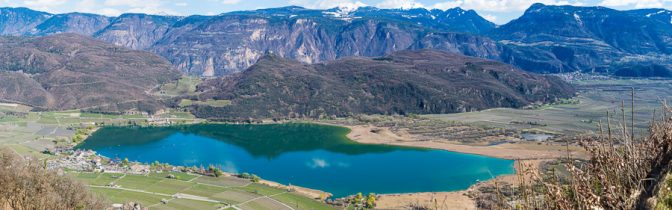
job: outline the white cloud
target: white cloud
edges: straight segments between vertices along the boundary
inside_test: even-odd
[[[624,7],[645,8],[658,8],[665,7],[665,2],[670,2],[667,0],[604,0],[598,4],[602,6],[615,7]]]
[[[28,1],[23,1],[22,4],[17,5],[13,3],[13,6],[23,6],[28,7],[32,9],[49,12],[55,13],[59,12],[56,8],[68,2],[66,1],[68,0],[26,0]]]
[[[109,7],[113,7],[118,10],[123,10],[123,13],[144,13],[148,14],[173,15],[180,15],[179,13],[174,11],[166,6],[167,1],[155,0],[105,0],[104,5]]]
[[[117,6],[138,7],[145,7],[156,6],[160,6],[163,4],[158,0],[105,0],[103,5],[110,6]]]
[[[329,167],[330,164],[329,164],[326,160],[317,158],[313,158],[310,162],[307,163],[307,166],[311,168],[324,168]]]
[[[485,14],[487,15],[482,15],[483,18],[491,22],[495,22],[497,21],[497,17],[495,15]]]
[[[418,2],[414,0],[386,0],[382,2],[381,2],[376,5],[376,7],[383,8],[399,8],[403,9],[420,8],[425,7],[423,4]]]
[[[65,4],[68,1],[66,0],[27,0],[29,1],[24,1],[24,4],[28,6],[35,7],[46,7],[57,6]]]
[[[449,9],[461,6],[463,2],[463,1],[459,0],[461,1],[453,1],[439,2],[431,6],[431,8],[436,9],[446,10]]]
[[[464,9],[472,9],[480,11],[501,12],[518,12],[523,11],[530,7],[533,3],[541,3],[549,5],[572,5],[579,6],[584,4],[579,1],[572,2],[561,0],[453,0],[451,1],[440,2],[431,6],[430,8],[447,9],[456,7],[460,7]]]
[[[13,7],[17,7],[18,3],[17,5],[16,1],[8,0],[0,0],[0,4],[2,4],[2,6]]]
[[[78,2],[77,2],[75,6],[76,7],[76,11],[80,12],[89,13],[99,14],[107,16],[117,16],[123,13],[119,10],[112,8],[99,8],[99,5],[100,6],[96,0],[82,0]]]
[[[356,8],[364,6],[368,6],[367,5],[360,1],[346,0],[291,0],[288,2],[292,5],[300,6],[313,9],[328,9],[337,7],[352,8]]]
[[[233,4],[237,4],[241,2],[241,0],[222,0],[221,3],[224,4],[232,5]]]
[[[177,6],[184,7],[190,5],[188,3],[184,2],[179,2],[174,4]]]

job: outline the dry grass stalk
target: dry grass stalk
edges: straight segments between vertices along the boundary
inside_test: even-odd
[[[630,131],[628,131],[625,108],[621,107],[622,116],[619,123],[618,135],[614,135],[611,123],[611,117],[608,112],[606,135],[600,124],[600,138],[592,139],[584,139],[579,143],[590,153],[590,159],[584,164],[577,164],[568,157],[565,166],[570,174],[570,181],[562,183],[557,176],[544,177],[530,166],[519,163],[519,182],[512,202],[504,203],[500,209],[634,209],[653,208],[645,203],[647,199],[654,196],[655,188],[658,182],[664,180],[664,176],[670,171],[670,162],[672,158],[672,118],[668,118],[667,112],[672,111],[668,106],[663,104],[663,118],[651,123],[648,136],[638,138],[634,138],[634,119],[631,119]]]

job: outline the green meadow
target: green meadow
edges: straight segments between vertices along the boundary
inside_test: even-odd
[[[104,197],[113,203],[120,203],[137,202],[150,209],[216,209],[234,206],[241,209],[304,209],[309,210],[334,209],[333,207],[318,201],[293,192],[257,183],[253,183],[247,180],[234,177],[211,177],[175,172],[153,173],[142,175],[103,173],[92,173],[72,172],[73,176],[87,185],[95,192]],[[166,178],[170,174],[174,175],[177,179]]]

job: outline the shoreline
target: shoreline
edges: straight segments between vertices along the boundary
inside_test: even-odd
[[[409,135],[397,135],[386,128],[367,125],[342,125],[317,122],[320,124],[345,127],[351,130],[346,137],[358,143],[418,147],[443,150],[467,154],[471,154],[503,159],[514,160],[514,173],[495,177],[475,184],[464,190],[441,192],[423,192],[407,193],[377,194],[379,198],[377,208],[388,209],[406,208],[410,204],[437,208],[437,202],[441,202],[438,208],[448,206],[454,209],[476,209],[476,201],[467,194],[477,191],[479,187],[497,182],[502,182],[514,184],[518,182],[521,169],[519,165],[528,165],[538,171],[541,162],[568,157],[567,145],[541,145],[528,142],[499,144],[490,146],[478,146],[466,145],[450,141],[419,141]],[[585,158],[585,151],[572,145],[568,154],[576,158]]]
[[[317,121],[293,121],[297,122],[342,127],[349,129],[345,137],[357,143],[366,144],[376,144],[435,149],[461,153],[485,156],[495,158],[514,160],[514,174],[502,175],[474,184],[463,190],[451,191],[425,192],[378,194],[378,208],[385,209],[394,209],[408,206],[412,204],[419,205],[434,205],[438,202],[459,209],[475,209],[476,205],[475,200],[469,194],[477,190],[481,186],[497,182],[516,182],[520,170],[518,164],[521,160],[525,163],[534,162],[533,167],[538,168],[538,162],[567,157],[566,145],[540,145],[535,142],[508,143],[486,146],[463,145],[458,142],[434,140],[420,141],[410,135],[403,134],[399,135],[393,133],[387,128],[368,125],[342,125]],[[319,199],[329,192],[292,185],[288,186],[269,180],[262,179],[261,184],[289,189],[293,189],[298,193],[313,199]],[[572,149],[570,153],[573,157],[581,157],[581,152]],[[261,124],[281,124],[289,122],[266,122]],[[151,125],[148,127],[160,127],[172,125]],[[206,122],[214,124],[232,124],[217,122]]]
[[[535,142],[506,143],[488,146],[477,146],[461,144],[457,142],[449,141],[439,141],[435,140],[423,141],[415,140],[414,136],[406,135],[400,136],[391,132],[388,128],[364,125],[348,126],[324,123],[319,124],[347,127],[351,131],[345,136],[355,142],[366,144],[379,144],[401,146],[417,147],[443,150],[461,153],[478,155],[496,158],[515,160],[525,160],[548,159],[566,158],[568,155],[566,145],[552,144],[539,144]],[[582,158],[586,156],[581,148],[575,146],[570,146],[570,157]],[[376,129],[376,133],[371,131]]]

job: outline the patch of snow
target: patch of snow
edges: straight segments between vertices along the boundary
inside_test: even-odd
[[[350,7],[346,6],[342,6],[337,8],[336,9],[336,10],[322,12],[325,16],[329,16],[338,19],[346,21],[350,21],[355,18],[357,18],[358,17],[353,17],[352,13],[358,10],[360,8],[357,6]]]
[[[576,21],[581,25],[583,25],[583,23],[580,16],[578,14],[574,13],[574,15],[573,15]]]
[[[665,12],[665,10],[661,10],[659,11],[654,13],[650,13],[646,15],[646,17],[650,17],[654,15],[661,14]]]
[[[341,13],[349,14],[357,10],[358,10],[359,6],[358,5],[354,5],[352,6],[342,6],[338,7],[339,11],[343,12]]]

